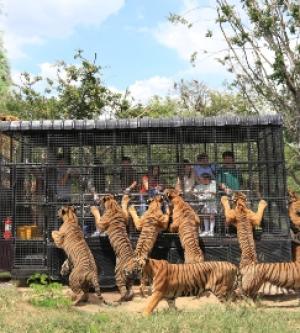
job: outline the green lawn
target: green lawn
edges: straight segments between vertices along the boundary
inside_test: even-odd
[[[300,330],[300,308],[283,309],[274,309],[244,305],[210,305],[193,312],[162,311],[150,317],[145,318],[140,314],[119,312],[118,307],[101,309],[98,314],[89,314],[66,305],[58,309],[37,307],[30,305],[27,299],[13,287],[0,288],[0,333],[16,332],[45,333],[51,332],[64,333],[107,332],[111,333],[132,332],[140,333],[149,332],[153,333],[200,332],[239,332],[243,333],[252,332],[275,333],[296,332]]]

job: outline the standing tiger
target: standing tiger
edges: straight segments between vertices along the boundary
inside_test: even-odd
[[[188,203],[184,201],[177,190],[173,189],[166,189],[164,192],[165,196],[170,200],[172,209],[172,213],[173,221],[169,228],[171,232],[178,232],[180,239],[181,244],[184,252],[185,263],[199,263],[204,261],[204,255],[200,247],[199,242],[199,229],[200,221],[199,217]]]
[[[222,196],[221,201],[224,209],[226,224],[233,224],[237,229],[237,236],[241,252],[241,256],[240,263],[239,267],[241,268],[250,264],[257,263],[257,257],[254,239],[253,234],[253,226],[260,226],[264,211],[267,206],[266,201],[260,200],[257,213],[255,213],[247,207],[247,199],[246,195],[240,192],[236,192],[233,197],[233,201],[235,208],[231,210],[227,196]]]
[[[123,270],[124,265],[128,265],[133,258],[133,250],[126,229],[128,218],[127,213],[126,215],[127,208],[126,206],[129,200],[127,195],[124,195],[122,201],[122,205],[120,206],[115,199],[113,195],[109,194],[101,198],[100,204],[104,205],[105,211],[103,216],[101,216],[98,208],[94,206],[91,207],[91,212],[95,219],[96,226],[100,232],[106,232],[109,238],[111,245],[114,250],[116,257],[116,265],[115,269],[116,283],[121,295],[120,301],[127,301],[131,300],[133,296],[131,279],[125,276]]]
[[[289,191],[289,217],[292,223],[293,227],[291,230],[291,235],[293,243],[292,244],[293,256],[293,260],[296,261],[300,261],[300,196],[298,196],[295,192]]]
[[[300,230],[300,196],[299,196],[294,192],[289,191],[289,216],[294,226],[299,230]]]
[[[210,291],[214,294],[221,300],[231,297],[234,293],[237,282],[237,266],[228,262],[207,262],[191,264],[171,264],[164,260],[159,260],[144,258],[135,258],[138,274],[147,276],[153,283],[152,294],[146,307],[142,314],[147,315],[151,314],[160,301],[165,298],[170,307],[175,307],[175,298],[179,296],[199,295],[206,291]]]
[[[136,257],[148,257],[152,250],[156,241],[159,232],[167,229],[169,221],[169,210],[168,208],[166,214],[163,213],[161,208],[163,201],[163,197],[160,195],[156,195],[154,198],[149,200],[149,205],[147,211],[140,217],[138,216],[134,206],[130,206],[128,210],[131,216],[135,226],[138,231],[141,231],[134,253]]]
[[[292,247],[293,249],[293,262],[260,264],[247,268],[242,271],[243,276],[242,283],[245,293],[252,297],[256,297],[261,284],[265,281],[271,282],[271,283],[281,287],[293,289],[295,291],[300,291],[300,233],[299,231],[295,233],[291,230],[293,243]],[[300,198],[293,192],[289,192],[290,199],[289,206],[289,216],[294,228],[299,230],[300,226]]]
[[[141,231],[138,240],[134,253],[135,257],[140,258],[140,257],[147,258],[150,254],[153,248],[159,233],[160,232],[168,228],[169,218],[170,213],[168,207],[165,215],[161,208],[163,201],[163,196],[157,194],[155,197],[149,200],[149,205],[147,211],[140,217],[138,216],[134,206],[130,206],[128,210],[131,216],[135,226],[138,231]],[[142,277],[140,287],[141,295],[144,296],[144,286],[145,282]]]
[[[68,258],[62,266],[62,274],[67,274],[70,270],[70,262],[72,267],[72,271],[69,277],[69,284],[72,291],[74,292],[75,300],[73,304],[76,305],[81,301],[87,301],[89,288],[94,287],[99,300],[104,301],[100,291],[97,268],[94,258],[86,242],[82,231],[78,223],[78,219],[75,213],[74,207],[64,206],[58,211],[58,217],[64,221],[58,231],[52,231],[52,237],[56,246],[64,250]]]
[[[249,296],[253,298],[257,296],[260,290],[264,290],[272,285],[278,287],[277,291],[286,293],[292,290],[296,291],[300,290],[300,262],[276,263],[257,263],[257,259],[252,262],[249,254],[256,249],[253,249],[253,234],[248,229],[248,240],[246,236],[240,243],[241,249],[243,255],[243,250],[247,255],[243,265],[240,266],[241,280],[241,286],[244,295]],[[237,209],[234,210],[229,207],[228,199],[222,198],[222,202],[225,212],[226,220],[235,221],[237,225],[242,222],[246,223],[248,217],[242,218],[238,218]],[[258,212],[256,215],[256,222],[261,220],[262,214],[265,204],[260,202]],[[236,201],[241,208],[243,199],[239,193],[234,201]],[[250,223],[252,214],[250,212],[248,219]],[[245,208],[243,208],[244,211],[247,215]]]
[[[263,200],[259,201],[258,210],[256,214],[247,207],[247,196],[240,192],[236,192],[233,197],[233,202],[236,208],[231,209],[226,195],[221,198],[221,202],[224,208],[226,221],[235,225],[237,229],[237,235],[239,244],[241,251],[240,269],[252,264],[257,264],[257,256],[254,238],[253,235],[253,226],[257,226],[260,225],[267,203]],[[275,286],[268,282],[265,282],[257,292],[262,295],[289,294],[293,291],[282,288]]]

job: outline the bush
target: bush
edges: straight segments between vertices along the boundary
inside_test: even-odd
[[[35,306],[50,308],[66,308],[71,306],[71,301],[67,297],[63,295],[63,288],[62,284],[56,282],[52,282],[46,274],[42,274],[36,273],[30,277],[27,281],[30,287],[31,291],[30,303]]]

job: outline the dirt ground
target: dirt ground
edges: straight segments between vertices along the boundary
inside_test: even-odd
[[[142,298],[139,294],[138,288],[134,289],[135,296],[132,301],[119,304],[117,302],[120,296],[117,291],[103,292],[102,294],[106,301],[114,304],[113,309],[124,312],[142,313],[150,297]],[[258,304],[266,310],[278,308],[290,311],[300,311],[299,305],[300,295],[290,295],[268,296],[261,298]],[[209,296],[203,296],[199,298],[193,297],[178,297],[176,300],[176,306],[178,310],[185,311],[191,311],[200,309],[206,305],[220,304],[219,300],[212,294],[207,295]],[[77,308],[80,310],[91,313],[96,313],[105,309],[99,306],[96,296],[94,294],[90,294],[88,302],[81,305]],[[168,309],[168,303],[164,300],[157,305],[156,312],[164,309]],[[66,293],[70,295],[70,290],[66,287]],[[107,307],[108,312],[112,307]],[[250,302],[250,306],[255,304]]]
[[[110,306],[106,306],[100,305],[95,294],[90,293],[88,302],[84,303],[77,307],[79,310],[90,313],[96,313],[110,310],[135,313],[142,313],[150,297],[142,298],[139,294],[139,290],[135,286],[134,291],[135,296],[133,300],[129,302],[117,303],[120,295],[117,291],[103,291],[102,294],[106,301],[113,304]],[[288,311],[300,311],[300,297],[299,293],[294,295],[263,296],[258,303],[264,310],[280,308],[280,309]],[[191,311],[200,309],[206,305],[220,304],[219,300],[212,294],[198,298],[194,297],[178,297],[176,300],[176,306],[178,310],[185,311]],[[163,300],[157,306],[156,311],[158,311],[169,308],[167,302]],[[0,288],[8,287],[13,285],[12,281],[11,282],[0,283]],[[64,293],[69,296],[73,292],[67,287],[64,288]],[[29,289],[19,287],[18,290],[22,293],[26,293]],[[249,306],[253,305],[253,303],[249,302]]]

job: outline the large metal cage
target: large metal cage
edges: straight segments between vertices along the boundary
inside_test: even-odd
[[[106,235],[95,233],[94,221],[89,212],[89,205],[93,204],[96,194],[107,193],[119,194],[119,199],[128,185],[122,176],[122,162],[125,156],[130,158],[133,175],[138,181],[155,166],[159,166],[161,187],[174,186],[182,176],[184,160],[188,159],[192,165],[196,163],[196,155],[204,152],[208,155],[210,163],[215,166],[217,176],[222,167],[222,152],[227,151],[233,152],[235,157],[235,165],[242,177],[241,190],[245,191],[254,210],[260,198],[264,198],[268,203],[262,223],[262,232],[256,232],[259,261],[290,261],[291,254],[289,234],[289,221],[287,211],[287,193],[281,118],[275,115],[268,116],[191,118],[155,119],[89,120],[53,120],[0,122],[1,153],[0,160],[0,200],[1,238],[3,234],[3,220],[8,216],[12,216],[13,224],[12,248],[14,256],[12,272],[15,277],[26,277],[35,272],[47,272],[52,278],[60,279],[59,270],[65,254],[55,247],[51,238],[51,231],[59,228],[61,222],[57,218],[57,210],[66,201],[77,207],[77,213],[88,243],[97,261],[101,266],[100,284],[110,286],[114,285],[114,272],[115,258]],[[240,254],[234,228],[225,228],[224,217],[220,204],[220,196],[224,194],[219,190],[216,198],[217,206],[215,236],[201,238],[201,244],[207,260],[227,260],[238,263]],[[156,258],[165,258],[172,262],[182,262],[183,255],[178,236],[164,231],[160,236],[151,255]],[[138,184],[131,194],[133,204],[139,208],[146,203],[145,193],[141,193]],[[59,174],[69,174],[69,180],[67,197],[61,197],[58,180]],[[186,198],[201,217],[203,204],[196,195],[189,194]],[[134,246],[139,234],[131,223],[128,232]]]

